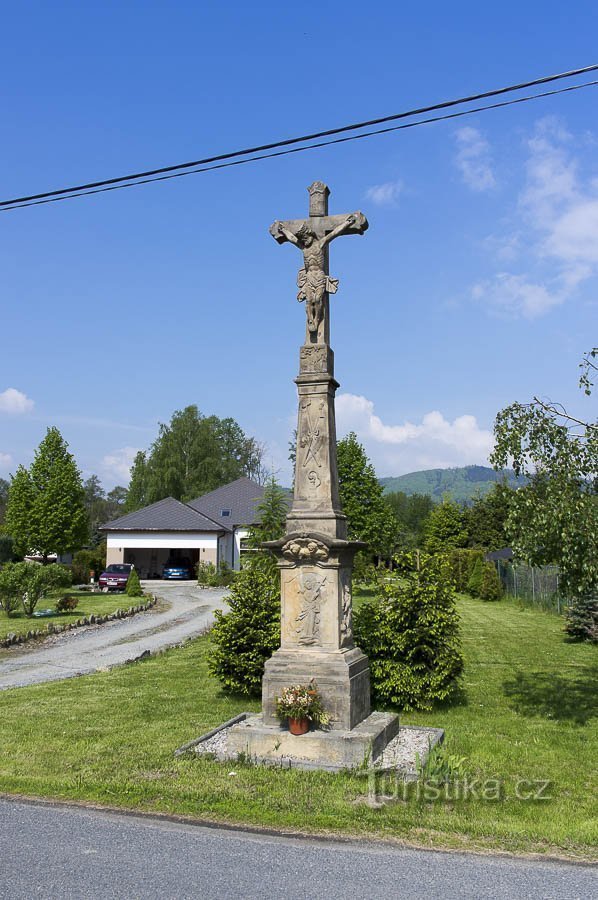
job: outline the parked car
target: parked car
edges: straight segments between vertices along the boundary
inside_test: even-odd
[[[135,567],[131,564],[109,564],[99,577],[99,586],[102,591],[124,591],[131,571]]]
[[[191,561],[187,558],[178,558],[170,557],[163,566],[163,579],[168,580],[180,580],[191,579],[193,576],[193,567]]]

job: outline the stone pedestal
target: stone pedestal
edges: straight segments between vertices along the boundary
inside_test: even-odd
[[[271,725],[278,724],[275,698],[281,694],[283,689],[293,684],[304,684],[315,678],[325,710],[331,717],[330,726],[331,730],[351,730],[370,714],[370,683],[368,659],[358,647],[334,651],[316,651],[278,650],[267,663],[262,685],[262,716],[264,724]]]
[[[359,543],[335,539],[319,532],[293,532],[280,541],[270,542],[267,546],[277,557],[281,578],[281,646],[266,664],[262,687],[263,720],[265,724],[276,723],[276,698],[286,686],[315,680],[322,697],[324,708],[331,718],[330,728],[345,730],[353,728],[370,714],[370,689],[368,658],[353,643],[352,620],[351,573],[354,554],[363,545]]]

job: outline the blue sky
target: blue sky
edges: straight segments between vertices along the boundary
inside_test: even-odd
[[[331,212],[363,211],[371,222],[367,235],[336,240],[331,253],[331,273],[341,280],[332,302],[332,339],[339,382],[337,415],[340,434],[355,428],[381,475],[486,461],[495,413],[510,402],[541,394],[589,417],[592,402],[577,390],[579,359],[596,341],[598,274],[598,87],[549,99],[302,154],[1,215],[0,477],[29,462],[48,425],[58,425],[86,477],[95,471],[107,487],[124,482],[134,450],[147,447],[174,410],[195,402],[204,413],[231,416],[268,447],[266,459],[288,482],[287,446],[296,410],[294,378],[304,329],[304,310],[295,302],[296,248],[277,245],[267,232],[273,219],[303,216],[307,209],[307,184],[322,179],[331,186]],[[325,3],[321,4],[25,3],[5,7],[1,77],[0,199],[163,165],[344,124],[597,62],[594,3],[473,4]]]

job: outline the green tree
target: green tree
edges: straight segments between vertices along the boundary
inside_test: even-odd
[[[34,495],[32,483],[27,469],[19,464],[10,484],[3,528],[3,532],[12,537],[13,541],[13,549],[15,554],[22,557],[32,549],[29,536],[30,520],[30,513],[33,507]]]
[[[256,508],[259,524],[252,526],[249,530],[246,540],[246,546],[252,550],[244,555],[243,568],[255,567],[273,574],[277,571],[275,556],[269,551],[264,549],[262,545],[269,541],[275,541],[283,537],[285,531],[286,517],[289,507],[289,498],[287,493],[276,481],[275,477],[271,476],[265,487],[263,496]]]
[[[106,494],[106,502],[108,506],[108,515],[112,516],[116,516],[126,500],[127,494],[127,489],[123,486],[117,485]]]
[[[12,537],[0,533],[0,566],[4,563],[12,560],[14,555],[14,546]]]
[[[258,515],[259,524],[254,526],[250,531],[250,538],[254,546],[259,546],[260,543],[277,540],[283,537],[285,532],[286,518],[289,508],[289,494],[278,483],[272,474],[265,485],[263,496],[256,508]]]
[[[506,526],[513,490],[506,484],[497,483],[485,496],[475,498],[471,506],[464,509],[464,520],[468,534],[468,546],[481,548],[491,551],[501,549],[508,546],[509,541]]]
[[[105,535],[99,530],[102,525],[118,517],[123,511],[123,506],[127,496],[127,489],[118,485],[106,494],[97,475],[91,475],[85,482],[83,486],[85,498],[85,505],[88,515],[90,526],[90,537],[91,545],[95,547],[101,544],[105,539]]]
[[[8,493],[10,485],[8,481],[0,477],[0,526],[4,519],[5,511],[8,498]]]
[[[6,512],[5,529],[13,538],[16,551],[22,555],[33,550],[40,553],[46,565],[50,553],[64,554],[78,549],[88,540],[88,522],[80,473],[66,443],[57,428],[49,428],[45,437],[35,452],[35,458],[28,471],[23,466],[19,467],[11,484]]]
[[[174,412],[169,424],[161,424],[157,438],[146,453],[138,453],[133,464],[131,480],[126,503],[126,512],[170,496],[183,501],[192,499],[245,475],[261,479],[263,450],[253,438],[246,436],[238,424],[232,418],[220,419],[215,416],[205,417],[195,405]]]
[[[535,398],[528,404],[515,403],[498,413],[494,430],[496,442],[491,461],[496,468],[504,466],[511,460],[515,474],[527,475],[530,483],[514,492],[507,522],[512,547],[516,555],[531,565],[557,564],[561,573],[561,590],[570,603],[566,628],[573,637],[598,641],[598,423],[572,416],[563,407]],[[598,350],[594,349],[585,358],[580,383],[586,394],[591,392],[595,358]]]
[[[400,545],[407,549],[412,549],[420,545],[423,539],[425,524],[435,504],[430,496],[417,493],[409,495],[402,491],[384,493],[384,500],[391,508],[398,524],[398,535]]]
[[[369,658],[373,693],[381,703],[394,705],[406,710],[431,708],[434,702],[447,700],[454,692],[463,668],[459,634],[459,625],[449,561],[443,555],[405,554],[397,559],[399,577],[387,580],[379,586],[380,596],[364,603],[354,614],[355,640]]]
[[[337,444],[339,488],[342,511],[347,517],[349,539],[364,541],[372,554],[385,559],[390,558],[393,554],[397,538],[397,524],[395,516],[383,497],[383,490],[377,478],[375,471],[355,433],[351,432]]]
[[[132,512],[149,504],[147,497],[147,460],[145,452],[140,451],[136,454],[131,471],[131,477],[129,486],[123,508],[124,513]]]
[[[453,548],[464,547],[468,539],[464,513],[461,507],[446,495],[442,502],[433,508],[426,522],[424,530],[424,545],[427,552],[432,553],[441,553]]]
[[[105,514],[106,513],[105,492],[102,486],[99,478],[95,475],[91,475],[83,484],[84,498],[85,507],[88,515],[90,536],[91,543],[94,545],[102,539],[103,534],[97,529],[108,520]]]

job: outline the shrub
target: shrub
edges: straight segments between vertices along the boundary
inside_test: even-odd
[[[24,587],[24,583],[21,569],[17,569],[15,564],[7,563],[0,571],[0,604],[6,615],[10,617],[17,609],[20,605]]]
[[[198,585],[203,586],[209,586],[216,574],[216,569],[212,562],[199,562],[197,568]]]
[[[570,636],[578,640],[583,640],[598,643],[598,593],[591,593],[575,598],[567,609],[566,617],[565,630]]]
[[[226,561],[222,560],[221,561],[218,568],[219,586],[229,586],[234,579],[235,575],[234,571]]]
[[[95,577],[96,583],[105,565],[105,545],[92,549],[86,549],[77,551],[74,555],[71,568],[73,584],[85,584],[89,583],[91,570],[95,573]]]
[[[464,549],[460,548],[451,550],[449,556],[452,568],[452,572],[455,588],[459,592],[466,592],[473,569],[478,559],[483,560],[483,551],[475,549]]]
[[[235,573],[231,567],[222,559],[217,568],[212,562],[200,562],[197,567],[198,584],[201,586],[218,587],[222,587],[230,585],[235,577]]]
[[[419,554],[419,569],[415,554],[406,554],[397,559],[399,577],[390,579],[379,585],[379,596],[364,603],[354,614],[356,641],[369,657],[373,693],[379,702],[396,706],[405,710],[430,709],[435,701],[444,701],[454,693],[463,667],[450,563],[445,557]]]
[[[52,590],[69,587],[71,583],[71,576],[69,571],[66,567],[55,564],[44,566],[28,562],[6,563],[0,572],[0,593],[5,598],[2,603],[9,602],[14,603],[14,597],[18,597],[27,616],[32,616],[39,600],[47,595]],[[9,595],[13,600],[7,602]]]
[[[497,601],[501,599],[503,594],[503,589],[501,580],[495,567],[492,563],[485,561],[483,564],[481,583],[479,597],[485,601]]]
[[[58,599],[56,606],[56,612],[60,613],[74,610],[77,606],[79,602],[79,598],[75,596],[70,595],[66,595]]]
[[[139,597],[143,596],[143,591],[140,583],[139,576],[135,568],[132,568],[127,581],[125,592],[130,597]]]
[[[474,597],[480,597],[482,585],[484,561],[482,557],[480,557],[475,560],[470,576],[468,580],[466,589],[469,594]]]
[[[353,575],[354,581],[366,584],[375,584],[380,574],[380,570],[373,564],[370,554],[364,551],[359,551],[354,558]]]
[[[265,662],[280,645],[280,581],[277,569],[265,570],[256,565],[237,573],[227,601],[231,610],[227,613],[217,610],[215,614],[215,623],[211,631],[212,646],[208,661],[210,672],[218,678],[226,690],[237,693],[256,695],[260,692]]]

